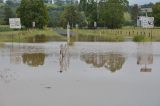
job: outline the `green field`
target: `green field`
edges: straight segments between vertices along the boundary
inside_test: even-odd
[[[95,29],[95,30],[81,29],[75,30],[73,31],[77,33],[77,40],[82,41],[124,41],[129,38],[130,39],[134,39],[134,37],[138,37],[137,36],[141,38],[145,38],[140,40],[141,41],[160,41],[160,29],[156,28],[157,29],[150,29],[134,28],[123,28],[121,29],[113,29],[115,30],[107,29]]]
[[[13,42],[11,41],[16,42],[39,42],[54,41],[63,41],[67,39],[65,37],[58,34],[51,29],[49,28],[42,30],[38,29],[22,30],[18,30],[6,31],[0,32],[0,42]]]

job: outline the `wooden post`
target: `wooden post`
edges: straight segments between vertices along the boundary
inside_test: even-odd
[[[69,45],[70,41],[70,26],[68,22],[67,29],[67,42]]]

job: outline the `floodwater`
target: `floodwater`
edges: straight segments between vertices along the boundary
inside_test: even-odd
[[[69,47],[63,42],[50,42],[48,43],[33,43],[35,44],[27,43],[22,44],[14,43],[1,43],[0,46],[0,106],[160,106],[160,60],[160,43],[135,43],[131,42],[115,43],[92,43],[82,42],[77,43],[73,46]]]

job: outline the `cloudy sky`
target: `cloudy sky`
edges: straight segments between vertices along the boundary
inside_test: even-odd
[[[144,4],[152,2],[155,3],[156,2],[160,2],[160,0],[127,0],[131,3],[129,4]]]

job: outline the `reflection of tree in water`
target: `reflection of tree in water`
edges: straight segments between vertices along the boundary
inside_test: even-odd
[[[147,67],[148,65],[153,64],[153,58],[152,47],[152,43],[140,43],[139,45],[138,43],[137,57],[137,63],[138,65],[142,65],[145,66],[141,68],[141,72],[151,72],[152,69]]]
[[[116,72],[116,71],[121,69],[125,61],[125,56],[124,58],[121,54],[107,53],[101,54],[103,53],[86,53],[81,55],[81,59],[87,63],[87,64],[91,64],[96,67],[99,68],[104,67],[108,69],[112,72]]]
[[[43,65],[45,60],[45,54],[43,53],[34,53],[28,54],[30,53],[24,53],[22,56],[23,59],[23,63],[26,64],[27,64],[34,67],[38,67],[39,65]]]
[[[122,55],[118,54],[109,54],[109,56],[106,62],[105,67],[109,69],[113,72],[116,72],[116,70],[120,70],[122,67],[125,61],[125,59]]]

